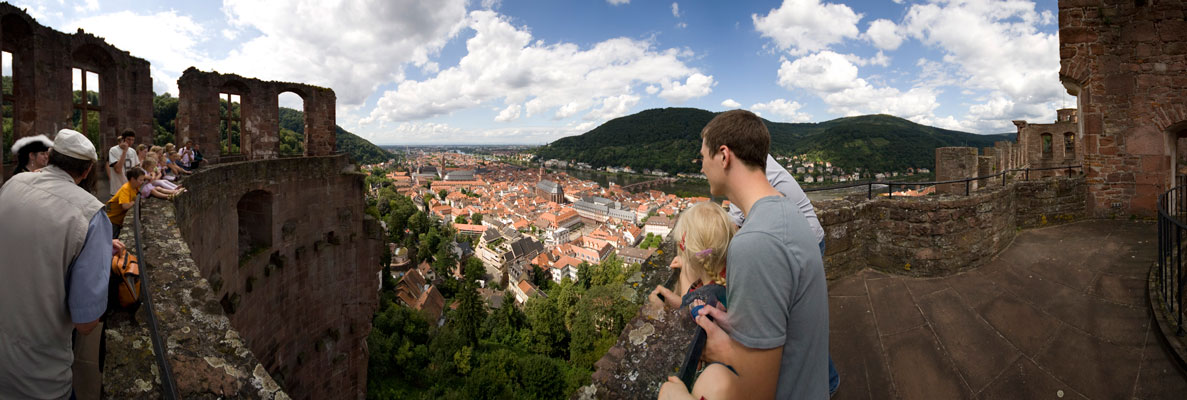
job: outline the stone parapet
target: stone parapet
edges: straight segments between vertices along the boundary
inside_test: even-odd
[[[249,399],[285,399],[289,398],[249,349],[244,339],[233,326],[195,262],[176,222],[174,203],[150,199],[142,204],[141,212],[143,257],[139,262],[150,284],[143,289],[151,293],[159,325],[159,334],[166,347],[166,359],[174,375],[179,398],[190,399],[242,398]],[[104,397],[109,398],[162,398],[161,374],[156,361],[147,322],[146,307],[140,307],[133,316],[123,312],[115,312],[107,323],[106,330],[107,353],[104,369]],[[120,237],[131,248],[136,245],[130,224]]]
[[[254,355],[282,388],[295,398],[363,398],[366,386],[366,336],[371,332],[371,319],[378,304],[381,227],[364,212],[363,177],[343,155],[216,164],[185,179],[184,186],[190,191],[177,198],[174,223],[191,252],[197,273],[208,280],[210,294]]]

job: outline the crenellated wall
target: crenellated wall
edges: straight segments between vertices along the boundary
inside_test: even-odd
[[[289,395],[300,399],[363,398],[366,386],[366,337],[370,332],[371,318],[378,301],[378,260],[381,249],[381,232],[378,223],[364,213],[363,178],[344,155],[290,158],[222,164],[204,169],[183,181],[189,192],[176,199],[176,223],[202,275],[208,280],[214,297],[254,354]]]

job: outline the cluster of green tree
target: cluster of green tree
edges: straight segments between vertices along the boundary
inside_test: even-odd
[[[935,147],[964,146],[981,147],[992,146],[994,141],[1012,140],[1011,135],[980,135],[925,126],[890,115],[867,115],[839,119],[818,123],[783,123],[764,120],[772,136],[771,153],[787,155],[806,154],[819,157],[849,171],[859,167],[879,171],[901,170],[910,167],[933,168]],[[582,135],[563,138],[537,149],[536,154],[543,159],[571,160],[588,163],[596,168],[606,166],[629,166],[636,170],[657,169],[672,173],[696,173],[700,167],[691,161],[699,157],[701,130],[717,113],[693,108],[666,108],[649,110],[611,120]]]
[[[404,243],[415,249],[413,257],[431,261],[435,272],[443,278],[436,283],[449,304],[457,304],[456,310],[446,306],[445,324],[438,327],[421,313],[396,304],[395,283],[386,269],[380,303],[369,338],[368,399],[408,398],[482,399],[491,398],[565,398],[589,381],[594,364],[613,344],[626,323],[637,311],[639,304],[623,295],[627,279],[639,269],[637,265],[626,266],[615,256],[598,265],[580,264],[576,281],[565,280],[554,285],[547,271],[535,268],[532,280],[547,296],[530,299],[522,309],[515,305],[514,295],[507,291],[501,308],[488,310],[474,282],[486,273],[481,261],[472,257],[462,262],[464,280],[454,280],[450,268],[457,263],[449,249],[457,233],[438,225],[417,208],[412,200],[385,185],[371,201],[367,210],[388,224],[390,240]]]
[[[348,154],[357,164],[374,164],[393,159],[394,155],[365,140],[343,129],[339,126],[335,126],[336,134],[336,144],[338,151]],[[304,116],[302,111],[281,107],[279,111],[279,150],[281,155],[304,155]],[[176,119],[178,112],[178,99],[166,93],[154,96],[153,103],[154,144],[161,145],[168,143],[175,143]],[[240,128],[238,122],[232,122],[229,126],[225,123],[220,122],[220,149],[225,154],[239,153],[240,144]],[[226,100],[220,100],[220,116],[226,115],[229,105],[232,121],[238,121],[240,109],[239,103],[227,104]]]
[[[469,218],[463,215],[459,215],[455,218],[454,222],[458,224],[466,224],[481,225],[483,216],[481,213],[475,213]]]
[[[642,242],[640,243],[639,248],[643,249],[654,248],[658,248],[663,241],[663,237],[655,235],[652,233],[648,233]]]

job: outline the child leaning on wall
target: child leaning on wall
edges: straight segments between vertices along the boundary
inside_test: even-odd
[[[649,301],[656,307],[676,308],[689,306],[694,300],[707,301],[712,299],[724,306],[726,302],[725,278],[726,260],[726,250],[737,228],[722,207],[711,202],[700,202],[681,213],[672,234],[677,243],[677,253],[672,264],[672,268],[679,268],[680,274],[675,291],[659,285],[649,296]],[[681,390],[671,390],[663,392],[679,394],[676,398],[721,399],[723,395],[730,392],[730,387],[735,381],[736,376],[731,367],[713,362],[700,373],[691,393],[684,389],[684,384],[674,377],[670,377],[670,382]]]

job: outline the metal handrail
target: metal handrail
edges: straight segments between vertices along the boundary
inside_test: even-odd
[[[176,387],[176,383],[169,364],[166,358],[166,350],[160,335],[159,325],[152,300],[148,269],[143,267],[146,263],[143,255],[141,235],[140,212],[141,197],[136,195],[134,209],[134,231],[135,249],[137,257],[141,262],[140,275],[142,290],[142,300],[146,310],[152,344],[161,378],[162,389],[164,398],[171,400],[177,399],[178,395]]]
[[[812,192],[833,190],[865,186],[867,187],[867,199],[873,199],[873,185],[883,185],[887,187],[887,191],[888,197],[893,197],[893,190],[894,186],[928,186],[944,184],[962,183],[966,183],[966,195],[971,194],[971,182],[973,181],[989,179],[1001,176],[1003,185],[1006,183],[1006,177],[1008,173],[1015,172],[1024,172],[1024,180],[1029,180],[1029,171],[1059,170],[1066,169],[1070,172],[1073,169],[1082,169],[1082,165],[1066,165],[1062,166],[1035,168],[1020,168],[1004,170],[994,174],[969,178],[942,181],[914,182],[870,181],[813,188],[805,188],[803,192]]]
[[[1160,195],[1158,199],[1158,269],[1154,281],[1158,287],[1150,289],[1158,295],[1171,320],[1177,320],[1176,336],[1187,336],[1187,330],[1184,326],[1184,289],[1187,278],[1183,264],[1184,239],[1187,225],[1183,220],[1184,213],[1187,212],[1187,186],[1177,186]]]

